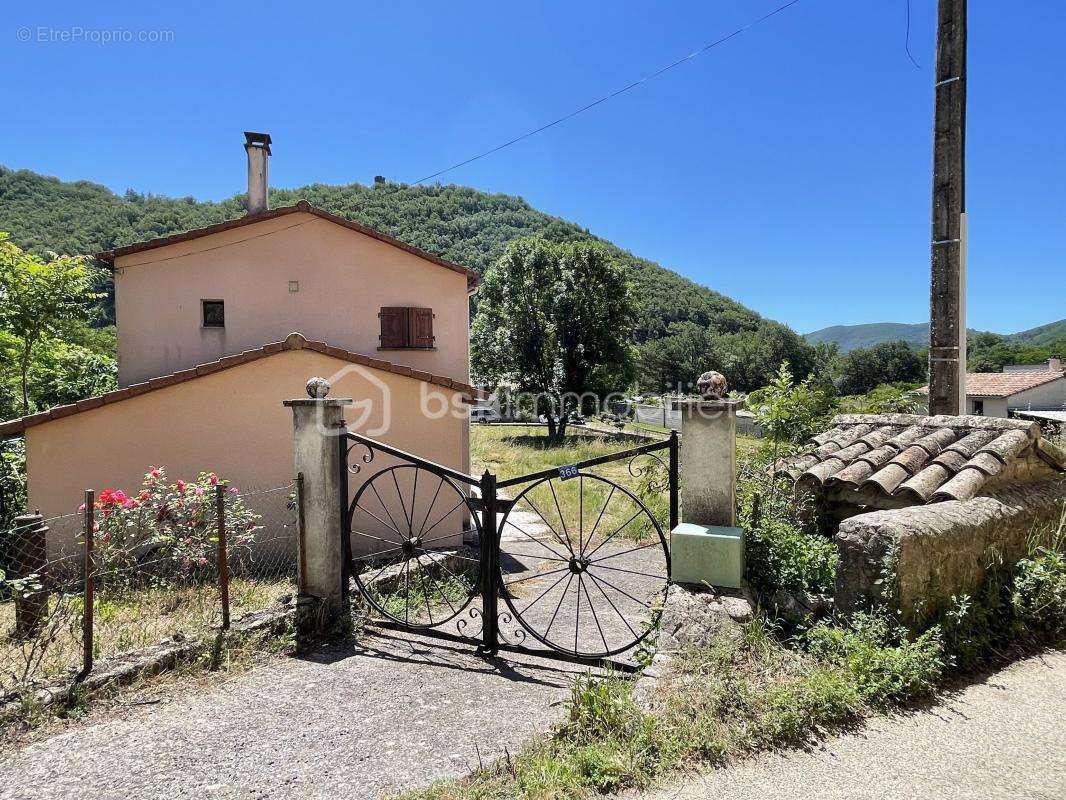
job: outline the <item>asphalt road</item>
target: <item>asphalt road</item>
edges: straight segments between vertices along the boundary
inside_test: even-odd
[[[1021,661],[961,690],[937,707],[914,714],[871,720],[864,730],[828,741],[811,750],[764,754],[738,764],[675,782],[651,793],[636,795],[629,800],[702,800],[715,797],[734,797],[746,800],[804,800],[887,800],[921,798],[929,800],[998,800],[1021,797],[1030,800],[1060,800],[1066,797],[1066,653],[1059,651]]]

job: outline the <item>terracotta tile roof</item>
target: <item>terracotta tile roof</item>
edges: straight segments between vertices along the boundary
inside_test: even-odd
[[[972,416],[927,416],[900,414],[840,415],[834,418],[831,429],[813,438],[814,451],[792,460],[779,462],[774,469],[779,474],[786,474],[800,485],[870,491],[919,503],[972,499],[987,481],[996,476],[1029,448],[1054,469],[1066,471],[1066,452],[1041,437],[1038,423],[1019,420]]]
[[[1043,371],[1038,372],[980,373],[966,373],[966,396],[983,397],[1009,397],[1023,391],[1066,377],[1066,373],[1060,372]],[[928,386],[920,388],[919,392],[928,393]]]
[[[94,257],[112,266],[116,258],[127,255],[183,242],[294,213],[308,213],[381,241],[436,264],[466,276],[469,287],[477,286],[479,278],[474,271],[454,263],[369,227],[333,214],[301,200],[294,205],[277,208],[253,215],[249,215],[202,228],[157,238],[97,253]]]
[[[466,383],[332,346],[320,341],[308,340],[299,333],[292,333],[284,341],[272,343],[213,361],[80,401],[0,423],[0,439],[18,436],[30,427],[140,395],[264,358],[284,351],[311,350],[348,362],[409,377],[459,392],[468,399],[478,399],[487,396],[484,391]]]

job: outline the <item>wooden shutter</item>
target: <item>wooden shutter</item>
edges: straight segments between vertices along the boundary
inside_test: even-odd
[[[417,348],[430,348],[434,347],[433,322],[434,315],[431,308],[409,308],[409,346]]]
[[[404,307],[381,307],[379,314],[381,332],[379,338],[381,348],[402,348],[408,346],[409,326],[409,309]]]

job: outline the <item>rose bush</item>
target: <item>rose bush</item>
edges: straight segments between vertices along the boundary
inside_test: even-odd
[[[215,487],[226,484],[215,472],[201,472],[194,481],[179,480],[169,483],[164,467],[151,467],[145,474],[141,490],[133,497],[118,489],[108,488],[101,491],[94,504],[96,540],[100,563],[107,572],[123,571],[148,561],[166,561],[186,572],[214,563],[217,554],[218,534]],[[225,518],[228,551],[249,547],[261,517],[245,505],[236,487],[226,486]]]

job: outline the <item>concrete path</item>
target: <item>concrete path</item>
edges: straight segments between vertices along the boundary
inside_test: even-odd
[[[567,696],[569,683],[582,668],[530,658],[482,660],[469,647],[384,631],[364,639],[359,648],[327,649],[306,660],[287,659],[253,671],[223,686],[151,707],[132,709],[125,718],[85,724],[16,752],[0,754],[0,799],[89,798],[100,800],[135,798],[375,798],[394,791],[426,785],[437,778],[459,776],[508,749],[515,751],[536,732],[548,730],[564,710],[551,704]]]
[[[639,796],[643,800],[702,800],[713,797],[734,797],[746,800],[811,799],[824,800],[886,800],[920,798],[931,800],[999,800],[1006,798],[1057,800],[1066,796],[1066,652],[1054,652],[1017,663],[979,683],[967,687],[939,707],[913,715],[871,720],[863,731],[832,740],[810,751],[768,754]]]

